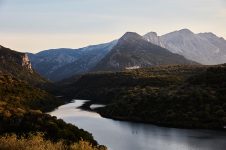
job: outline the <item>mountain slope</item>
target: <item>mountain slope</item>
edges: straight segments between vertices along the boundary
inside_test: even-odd
[[[65,78],[67,78],[73,75],[87,72],[89,70],[108,53],[115,44],[118,41],[114,41],[109,43],[91,46],[83,48],[77,49],[58,49],[43,51],[39,53],[35,54],[29,54],[29,58],[31,59],[31,62],[35,70],[48,79],[55,81],[61,80]]]
[[[0,48],[0,85],[1,85],[0,89],[1,91],[0,96],[2,101],[12,99],[18,99],[14,102],[18,105],[18,107],[26,106],[31,107],[45,111],[50,110],[63,103],[64,102],[57,99],[53,96],[44,90],[46,87],[50,87],[50,89],[53,85],[47,81],[34,71],[33,70],[30,62],[27,56],[27,54],[18,52],[2,46]]]
[[[118,41],[118,42],[106,56],[98,63],[96,67],[94,67],[93,71],[118,71],[126,69],[135,68],[141,68],[151,66],[170,64],[191,64],[195,63],[186,59],[182,56],[175,54],[172,53],[166,49],[163,48],[146,41],[143,37],[137,34],[138,33],[127,32],[126,34],[121,37]]]
[[[183,29],[178,31],[177,31],[166,34],[161,36],[157,36],[157,34],[149,33],[145,35],[144,36],[145,39],[150,42],[156,44],[169,50],[174,53],[176,53],[184,56],[188,59],[195,61],[202,64],[208,65],[221,64],[226,62],[226,41],[222,38],[217,37],[217,36],[212,33],[203,33],[195,34],[191,31],[187,29]]]

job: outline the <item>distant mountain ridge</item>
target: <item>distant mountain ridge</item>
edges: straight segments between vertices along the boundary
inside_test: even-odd
[[[118,42],[113,48],[97,65],[93,70],[96,71],[120,71],[124,70],[128,68],[141,68],[160,65],[181,64],[195,64],[195,63],[184,58],[184,57],[177,54],[174,54],[169,51],[168,50],[156,45],[146,41],[143,37],[136,33],[132,32],[126,32],[118,41]]]
[[[226,41],[222,38],[216,36],[215,34],[211,33],[200,33],[196,34],[191,31],[187,29],[181,29],[183,30],[176,31],[160,36],[159,36],[155,33],[151,32],[145,35],[144,36],[145,39],[150,42],[165,48],[169,50],[174,53],[179,54],[184,56],[188,59],[192,60],[205,65],[210,65],[221,64],[226,62]]]
[[[103,44],[90,46],[84,48],[76,49],[56,49],[44,51],[36,54],[28,54],[33,66],[35,70],[48,79],[54,81],[59,81],[70,77],[75,75],[80,74],[97,71],[119,71],[127,69],[132,69],[151,66],[167,64],[193,64],[194,62],[188,60],[181,56],[172,53],[164,48],[158,46],[154,44],[147,42],[143,37],[136,33],[132,32],[126,32],[119,40],[115,40],[111,42]]]
[[[69,77],[75,74],[79,74],[87,72],[89,70],[99,62],[112,48],[117,42],[117,40],[111,42],[103,44],[90,46],[78,49],[55,49],[51,50],[43,51],[39,53],[35,54],[28,53],[30,59],[35,70],[48,79],[55,81],[64,79]]]
[[[196,34],[188,29],[181,29],[183,30],[176,31],[160,36],[158,36],[156,32],[150,32],[141,37],[139,34],[132,32],[128,32],[117,40],[108,43],[90,46],[78,49],[66,49],[68,48],[47,50],[36,54],[28,54],[29,58],[30,58],[34,69],[43,76],[48,79],[53,81],[57,81],[65,79],[75,75],[81,74],[93,71],[119,71],[125,69],[132,69],[150,66],[169,64],[190,64],[196,62],[205,65],[213,65],[226,63],[226,41],[212,33],[200,33]],[[164,56],[157,53],[158,50],[162,51],[162,49],[165,49]],[[168,53],[170,52],[178,55],[176,56]],[[185,58],[178,56],[179,55],[184,56]]]

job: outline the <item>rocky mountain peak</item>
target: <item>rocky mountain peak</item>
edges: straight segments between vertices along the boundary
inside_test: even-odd
[[[137,40],[142,39],[143,39],[142,36],[141,36],[138,34],[134,32],[126,32],[119,40],[119,42],[125,41],[129,41],[139,39]]]
[[[178,32],[185,35],[192,34],[194,34],[191,30],[187,29],[182,29],[178,31],[176,32]]]

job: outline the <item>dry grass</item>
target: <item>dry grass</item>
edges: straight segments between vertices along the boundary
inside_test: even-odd
[[[54,143],[50,141],[44,139],[42,134],[32,135],[31,135],[28,137],[27,138],[23,137],[18,138],[15,134],[11,135],[7,135],[3,137],[0,137],[0,150],[107,150],[104,146],[100,146],[96,147],[87,142],[82,140],[78,143],[75,143],[71,145],[65,145],[62,141],[60,142]]]

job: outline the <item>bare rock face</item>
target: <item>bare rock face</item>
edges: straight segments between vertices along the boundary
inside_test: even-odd
[[[22,56],[22,63],[21,61],[22,66],[29,70],[31,72],[33,72],[31,63],[29,59],[27,54],[24,54],[24,56]]]

